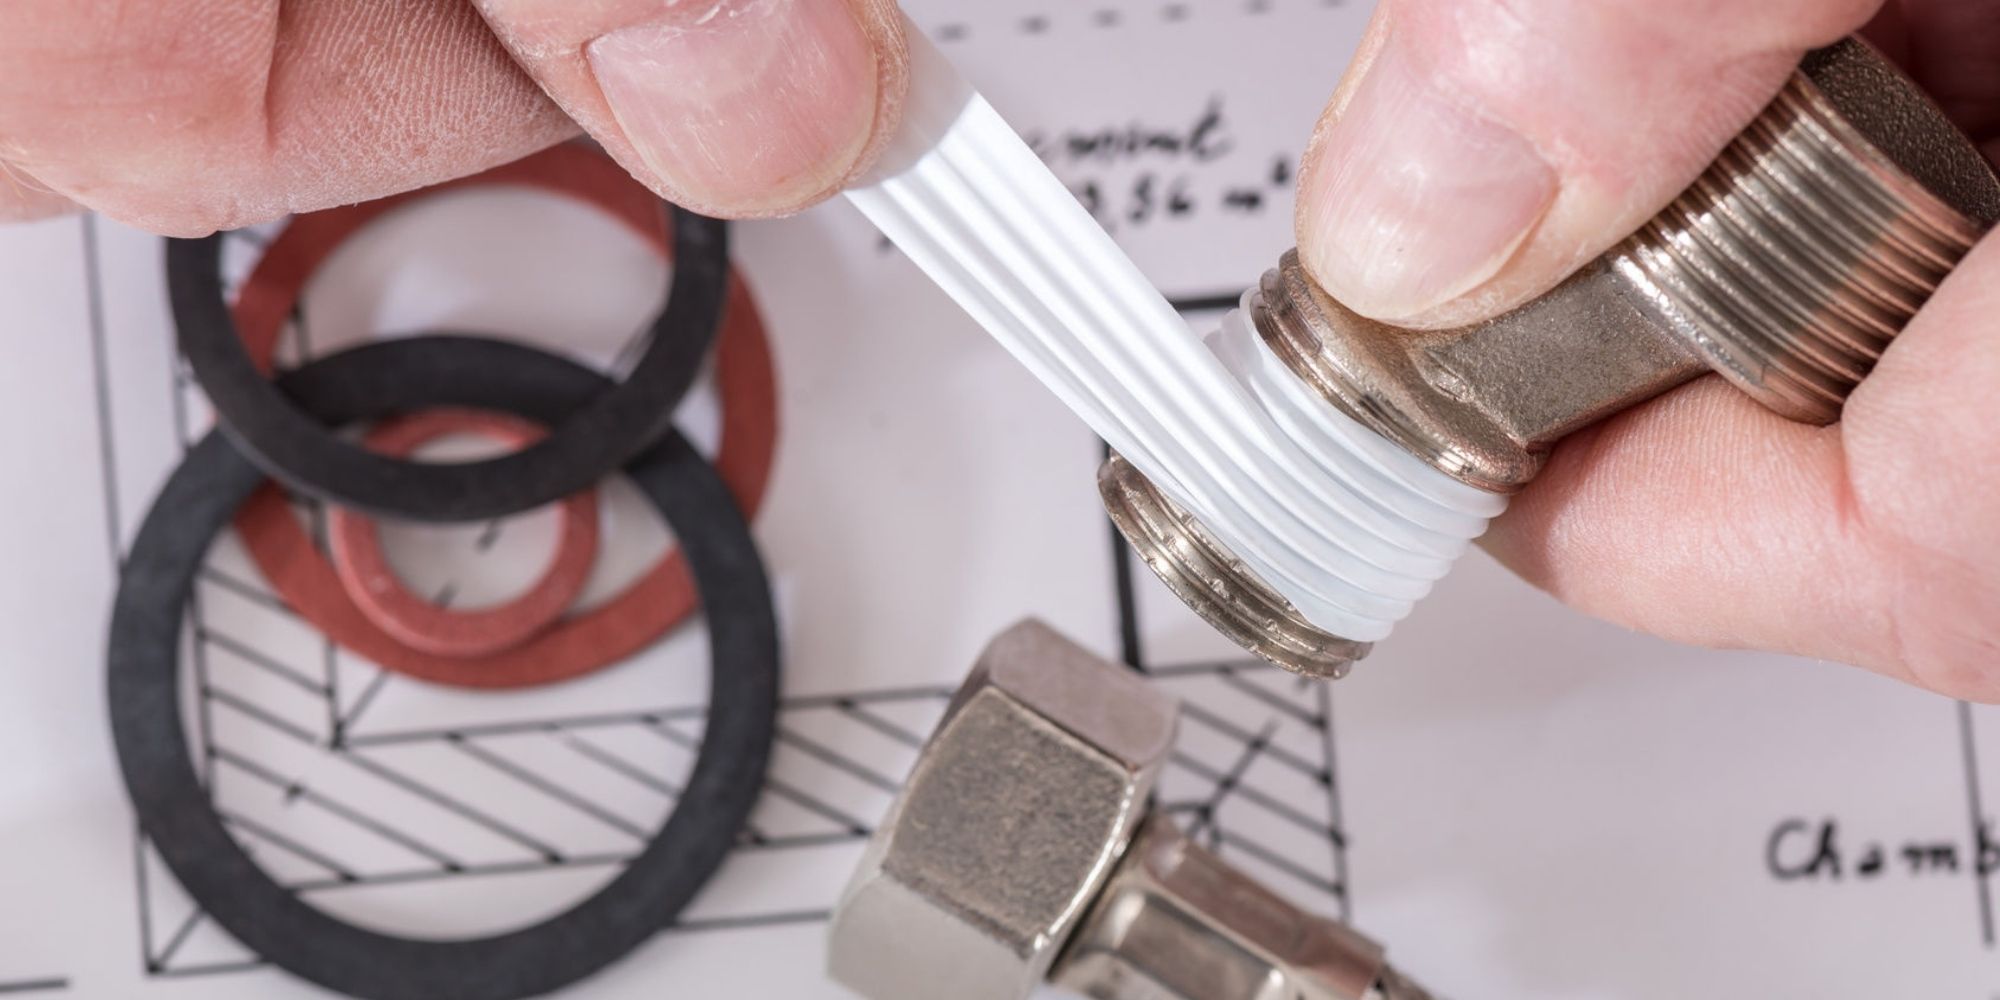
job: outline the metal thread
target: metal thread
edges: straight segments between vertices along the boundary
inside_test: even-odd
[[[1846,122],[1807,78],[1796,74],[1771,105],[1722,152],[1697,182],[1611,254],[1612,264],[1664,323],[1716,370],[1770,408],[1794,420],[1829,424],[1892,340],[1981,234],[1977,226],[1892,165]]]
[[[1680,343],[1767,407],[1793,420],[1829,424],[1893,339],[1982,233],[1982,225],[1918,181],[1856,127],[1806,73],[1799,73],[1686,192],[1603,259],[1616,277],[1602,294],[1622,296],[1651,318],[1652,335]],[[1154,572],[1199,615],[1245,649],[1297,672],[1322,677],[1341,677],[1370,647],[1316,627],[1129,465],[1113,457],[1100,473],[1100,490],[1113,519]],[[1361,373],[1319,363],[1322,345],[1341,332],[1323,329],[1287,296],[1305,293],[1267,277],[1263,293],[1249,302],[1267,346],[1332,406],[1365,408],[1357,416],[1440,469],[1456,442],[1431,439],[1362,385],[1345,383]],[[1898,155],[1936,153],[1963,138],[1942,124],[1899,139]],[[1834,53],[1869,66],[1865,48]],[[1493,323],[1550,321],[1521,312]],[[1969,189],[1990,194],[1992,175],[1984,173]]]
[[[1333,635],[1313,626],[1291,605],[1223,547],[1189,515],[1118,454],[1112,454],[1099,469],[1099,491],[1110,518],[1157,577],[1213,627],[1243,648],[1299,674],[1330,679],[1345,676],[1354,661],[1366,655],[1372,645]]]

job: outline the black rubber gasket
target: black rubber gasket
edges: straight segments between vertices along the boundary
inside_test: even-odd
[[[167,279],[180,348],[232,441],[265,470],[298,491],[372,514],[445,522],[488,519],[515,513],[576,493],[627,462],[670,428],[673,411],[696,378],[718,331],[727,280],[726,224],[673,206],[673,262],[669,299],[650,327],[646,348],[624,379],[577,408],[541,441],[520,451],[476,462],[435,463],[383,457],[331,433],[253,365],[245,351],[223,293],[220,264],[223,235],[166,242]],[[441,377],[452,382],[473,377],[469,372],[447,371]]]
[[[211,544],[265,475],[214,431],[193,448],[156,498],[125,561],[111,623],[107,657],[110,719],[123,777],[145,834],[187,891],[221,926],[269,961],[325,987],[369,1000],[510,1000],[554,990],[603,968],[669,924],[726,856],[760,791],[774,728],[779,653],[771,596],[761,558],[726,486],[701,456],[673,429],[624,470],[674,528],[694,577],[709,627],[711,698],[699,755],[672,813],[647,845],[602,889],[569,909],[524,929],[484,938],[444,941],[400,938],[349,925],[313,907],[273,881],[226,830],[197,774],[182,719],[179,652],[185,602]],[[468,337],[428,336],[377,342],[317,361],[283,377],[282,384],[305,411],[331,426],[436,405],[484,407],[554,424],[603,391],[608,380],[578,365],[522,345]]]

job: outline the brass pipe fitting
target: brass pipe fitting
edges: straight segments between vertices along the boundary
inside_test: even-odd
[[[1428,995],[1386,961],[1384,948],[1343,924],[1297,908],[1192,840],[1152,806],[1151,795],[1173,742],[1180,706],[1134,673],[1093,655],[1039,622],[1027,620],[992,641],[951,703],[876,832],[833,915],[828,934],[828,972],[865,1000],[1025,1000],[1045,984],[1098,1000],[1208,1000],[1281,997],[1290,1000],[1429,1000]]]
[[[1248,299],[1247,308],[1261,342],[1319,399],[1466,485],[1499,494],[1515,493],[1536,475],[1553,445],[1569,433],[1712,370],[1788,419],[1821,424],[1837,421],[1843,402],[1929,295],[2000,214],[2000,182],[1977,150],[1914,84],[1868,46],[1851,39],[1810,54],[1775,99],[1681,196],[1625,241],[1537,299],[1491,321],[1453,330],[1404,330],[1353,314],[1318,287],[1289,250]],[[1157,575],[1202,617],[1248,650],[1304,675],[1338,678],[1370,647],[1317,628],[1132,467],[1114,454],[1099,472],[1100,489],[1114,522]]]

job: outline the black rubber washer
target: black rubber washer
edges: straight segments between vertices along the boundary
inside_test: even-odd
[[[667,302],[650,327],[648,345],[625,378],[573,412],[536,445],[476,463],[436,463],[384,457],[330,433],[250,362],[221,289],[220,259],[223,235],[166,242],[167,276],[179,347],[216,411],[223,430],[264,470],[300,492],[373,514],[446,522],[489,519],[536,507],[580,491],[630,460],[669,429],[674,409],[695,380],[718,330],[728,271],[725,223],[674,207],[672,280]],[[472,377],[468,372],[450,371],[441,374],[448,382]]]
[[[668,925],[726,856],[759,793],[773,735],[778,669],[778,641],[768,582],[747,526],[717,473],[671,428],[659,443],[624,470],[673,526],[701,596],[709,630],[712,695],[700,750],[684,791],[663,827],[608,885],[565,911],[524,929],[485,938],[445,941],[400,938],[353,926],[316,909],[273,881],[226,830],[197,774],[182,721],[179,653],[184,609],[197,570],[236,508],[266,477],[222,436],[212,432],[191,451],[158,495],[127,557],[112,618],[108,648],[109,713],[123,777],[146,836],[193,898],[226,930],[274,964],[330,989],[373,1000],[510,1000],[554,990],[604,967]],[[441,404],[491,408],[539,421],[558,421],[605,389],[603,376],[526,346],[474,338],[433,336],[374,343],[312,363],[282,379],[285,390],[328,426]]]

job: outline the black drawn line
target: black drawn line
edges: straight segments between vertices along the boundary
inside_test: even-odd
[[[138,921],[142,961],[149,970],[152,966],[153,942],[153,930],[151,916],[152,902],[146,860],[147,842],[143,831],[135,820],[133,832],[133,857],[136,894],[138,905]]]
[[[95,214],[85,213],[81,218],[84,278],[87,292],[87,317],[96,409],[100,467],[108,551],[114,567],[122,566],[123,554],[120,524],[122,513],[118,482],[109,370],[101,262]]]
[[[614,771],[631,780],[672,799],[677,799],[684,793],[681,787],[647,771],[612,753],[578,736],[566,735],[562,742],[576,752]]]
[[[223,748],[217,748],[217,759],[277,789],[286,799],[307,803],[415,853],[431,859],[448,871],[463,870],[466,866],[444,851],[433,846],[314,789],[283,777],[257,763]]]
[[[840,711],[856,721],[912,749],[922,749],[923,738],[910,730],[880,716],[855,703],[848,702],[837,705]]]
[[[878,789],[893,795],[901,789],[897,782],[874,771],[844,755],[780,725],[776,731],[777,742],[786,743],[829,766],[844,772]]]
[[[1320,720],[1318,726],[1325,765],[1325,787],[1329,818],[1328,841],[1335,881],[1343,889],[1339,894],[1340,920],[1351,923],[1353,916],[1352,897],[1343,890],[1348,882],[1345,825],[1340,801],[1333,730],[1333,708],[1329,683],[1319,683],[1316,688]]]
[[[227,825],[237,827],[268,843],[330,872],[339,880],[345,882],[359,881],[360,876],[329,856],[297,841],[239,813],[218,808],[217,815]]]
[[[335,726],[336,745],[348,748],[363,746],[365,738],[353,738],[348,735],[357,720],[372,703],[389,679],[389,672],[378,667],[373,675],[346,714],[338,719]]]
[[[544,731],[553,732],[605,727],[648,725],[654,720],[665,719],[698,718],[706,715],[707,705],[691,705],[638,711],[585,714],[529,720],[466,725],[449,728],[399,730],[353,736],[350,740],[351,747],[375,747],[441,740],[456,735],[470,738]]]
[[[497,518],[486,523],[479,535],[475,538],[474,547],[477,552],[484,553],[490,550],[498,541],[502,533],[502,521]]]
[[[189,937],[194,929],[206,917],[206,913],[197,905],[170,938],[161,952],[152,961],[155,966],[164,967]]]
[[[835,807],[774,777],[766,776],[765,787],[767,792],[789,800],[807,810],[845,827],[850,832],[860,836],[866,836],[870,827]],[[661,721],[649,722],[649,730],[692,751],[698,751],[700,743]]]
[[[61,991],[69,989],[70,981],[64,977],[48,977],[37,979],[0,982],[0,994],[20,994],[32,992]]]
[[[785,699],[780,706],[785,709],[797,709],[839,707],[844,704],[865,704],[919,700],[948,700],[956,691],[956,687],[936,686],[911,686],[896,688],[887,688],[864,691],[804,696]]]
[[[342,748],[344,733],[340,711],[337,661],[338,652],[332,639],[322,634],[321,640],[323,688],[328,732],[327,740],[330,747],[337,749]]]
[[[277,595],[227,572],[204,565],[199,572],[200,578],[253,602],[288,615],[297,620],[297,613]]]
[[[1191,702],[1183,702],[1182,707],[1183,716],[1191,721],[1226,735],[1246,745],[1258,737],[1254,734]],[[1263,754],[1323,784],[1328,781],[1327,772],[1324,767],[1314,764],[1279,746],[1267,746]]]
[[[210,685],[199,689],[202,695],[213,699],[219,703],[309,745],[320,746],[319,736],[304,727],[283,718],[260,706],[225,689]]]
[[[833,833],[799,834],[770,837],[739,845],[738,850],[755,851],[784,850],[846,844],[851,844],[867,835],[848,831]]]
[[[552,846],[499,819],[425,783],[358,753],[352,751],[342,754],[342,759],[403,790],[538,853],[550,862],[562,860],[562,853]]]
[[[1221,830],[1216,816],[1223,803],[1240,784],[1244,775],[1257,758],[1264,753],[1280,723],[1273,719],[1254,737],[1249,741],[1233,765],[1215,781],[1215,788],[1210,798],[1205,802],[1199,815],[1186,832],[1190,840],[1196,839],[1205,827],[1211,834],[1211,842],[1219,837]]]
[[[165,978],[187,978],[250,971],[265,968],[267,963],[260,959],[255,958],[228,962],[219,962],[173,968],[160,967],[148,970],[152,975]]]
[[[625,853],[598,853],[594,854],[568,856],[558,861],[524,860],[467,865],[457,870],[417,869],[371,875],[356,881],[347,881],[320,879],[292,883],[287,887],[298,893],[324,893],[350,887],[378,887],[386,885],[404,885],[448,879],[456,880],[469,877],[494,876],[624,864],[632,857]]]
[[[195,630],[196,641],[211,643],[240,659],[271,674],[287,681],[316,696],[323,697],[326,693],[324,685],[307,674],[264,653],[226,633],[221,632],[211,626],[200,626]]]
[[[477,744],[460,738],[447,740],[448,744],[474,759],[548,797],[564,804],[642,842],[648,839],[647,831],[626,819]]]
[[[1216,675],[1224,684],[1249,696],[1276,710],[1288,715],[1309,726],[1316,727],[1321,725],[1320,718],[1297,704],[1244,679],[1236,676],[1234,666],[1219,667]]]
[[[1340,836],[1337,830],[1307,815],[1249,784],[1243,784],[1236,787],[1235,794],[1242,799],[1319,837],[1332,837],[1337,843]],[[1207,781],[1218,784],[1225,779],[1226,774],[1178,750],[1171,752],[1169,759],[1171,763],[1193,773]]]
[[[1980,791],[1971,710],[1969,703],[1961,701],[1956,704],[1972,841],[1973,863],[1970,867],[1976,884],[1983,943],[1989,950],[1995,946],[1995,929],[1988,870],[1985,861],[1985,848],[1988,841],[1986,821]]]

